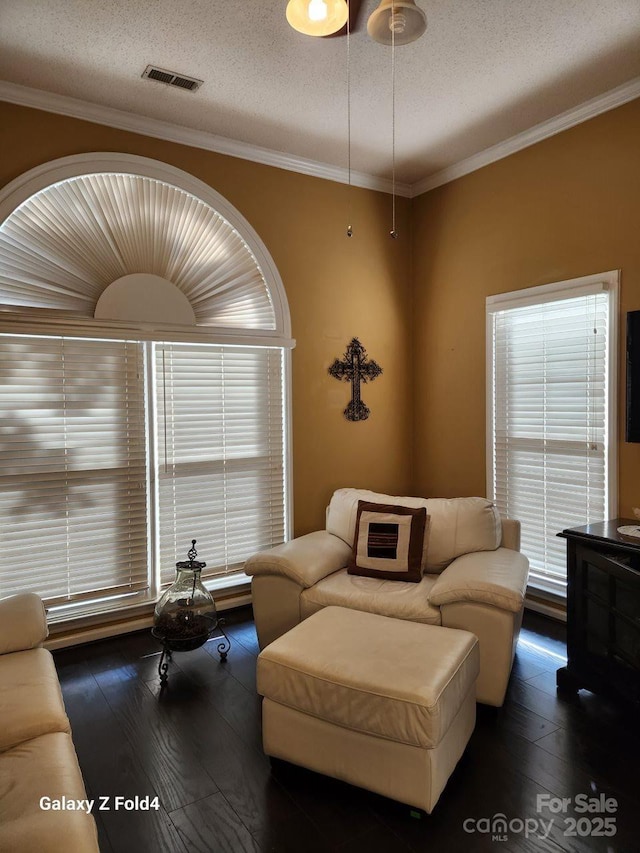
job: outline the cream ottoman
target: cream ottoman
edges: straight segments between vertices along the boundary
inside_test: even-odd
[[[477,637],[465,631],[410,622],[339,607],[326,607],[275,640],[259,654],[257,667],[258,691],[263,697],[263,744],[266,753],[431,812],[464,750],[475,725],[475,683],[480,668]]]

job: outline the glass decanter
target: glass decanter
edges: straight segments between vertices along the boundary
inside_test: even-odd
[[[196,540],[192,540],[192,546],[188,553],[188,561],[176,562],[176,579],[162,596],[155,607],[154,620],[154,636],[161,640],[168,651],[188,651],[198,648],[206,642],[218,626],[218,620],[215,602],[211,594],[202,583],[200,574],[206,563],[197,560]]]

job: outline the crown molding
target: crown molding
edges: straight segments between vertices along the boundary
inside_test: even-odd
[[[67,96],[35,89],[10,82],[0,80],[0,100],[23,106],[30,107],[152,137],[307,175],[346,184],[350,183],[347,169],[231,139],[206,132],[121,110],[92,103]],[[388,193],[392,193],[392,181],[388,179],[351,170],[351,185],[362,188]],[[411,198],[411,185],[404,183],[396,183],[396,195]]]
[[[0,81],[0,100],[92,122],[193,147],[344,184],[349,183],[349,175],[346,169],[159,120],[61,95],[27,87],[6,81]],[[608,111],[640,97],[640,76],[620,86],[497,144],[411,184],[396,183],[396,195],[412,198],[457,179]],[[360,172],[351,171],[351,184],[356,187],[389,193],[393,190],[391,180]]]
[[[531,128],[453,165],[426,177],[411,186],[411,196],[415,197],[497,161],[608,111],[640,97],[640,76],[626,83]]]

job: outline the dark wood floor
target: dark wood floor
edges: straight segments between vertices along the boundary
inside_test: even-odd
[[[258,648],[250,608],[226,614],[233,645],[226,665],[219,662],[213,643],[191,653],[174,656],[168,688],[160,695],[157,676],[158,647],[147,631],[55,653],[55,657],[80,763],[90,797],[159,797],[160,810],[98,812],[101,853],[235,853],[239,851],[291,853],[386,853],[406,851],[621,851],[635,853],[640,850],[640,719],[585,691],[569,702],[555,696],[555,670],[564,663],[564,626],[527,612],[507,699],[500,711],[479,706],[477,725],[469,745],[432,815],[413,816],[406,806],[278,761],[272,767],[260,748],[260,701],[255,689],[255,664]],[[536,796],[574,797],[582,792],[592,798],[602,793],[617,800],[615,837],[568,837],[563,814],[536,813]],[[504,841],[492,840],[490,835],[464,832],[463,821],[494,817],[499,812],[509,819],[556,819],[547,839],[526,835],[517,823]]]

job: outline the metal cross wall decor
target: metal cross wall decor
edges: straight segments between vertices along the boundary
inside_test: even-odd
[[[328,370],[329,374],[339,380],[352,382],[352,396],[350,402],[343,412],[346,419],[352,421],[359,421],[367,419],[370,413],[370,409],[363,402],[360,395],[360,383],[374,380],[383,372],[381,367],[374,360],[368,360],[366,350],[357,338],[353,338],[347,348],[342,361],[336,359]]]

